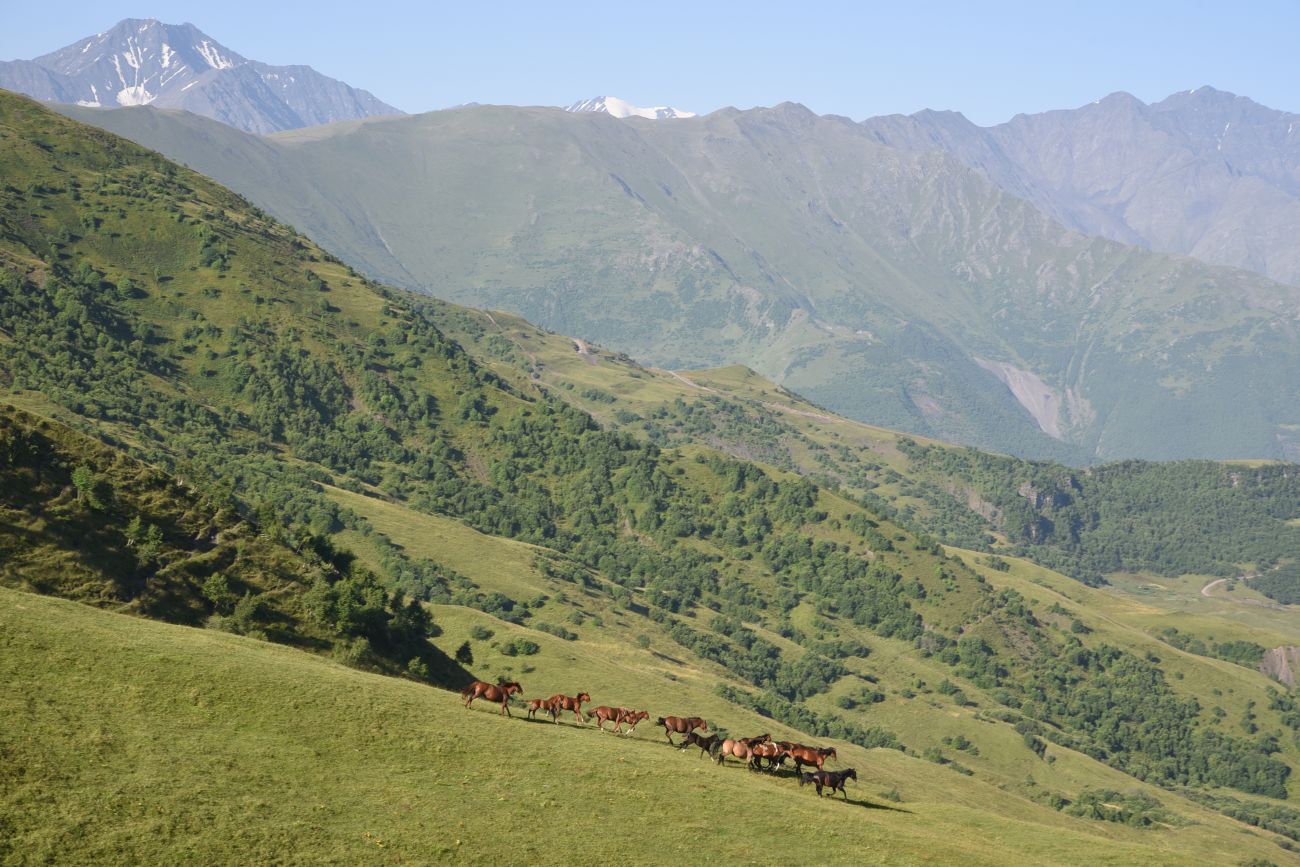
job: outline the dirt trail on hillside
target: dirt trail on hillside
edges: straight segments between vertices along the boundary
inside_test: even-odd
[[[598,364],[598,358],[592,354],[586,341],[580,338],[572,338],[573,342],[578,353],[587,363],[594,365]]]
[[[710,393],[718,393],[716,389],[698,384],[681,374],[675,371],[656,368],[649,368],[654,372],[664,374],[672,377],[689,387],[698,390]]]
[[[1226,596],[1212,595],[1210,591],[1215,587],[1231,579],[1219,578],[1206,584],[1201,590],[1201,595],[1205,597],[1242,604],[1282,611],[1288,610],[1286,606],[1277,603],[1254,599],[1239,599]],[[1243,581],[1254,576],[1247,576],[1243,575],[1234,580]]]

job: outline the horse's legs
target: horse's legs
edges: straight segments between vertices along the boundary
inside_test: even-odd
[[[665,734],[666,738],[671,745],[676,746],[676,745],[672,740],[667,726],[665,726]]]

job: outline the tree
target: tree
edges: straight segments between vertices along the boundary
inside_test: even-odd
[[[236,598],[225,575],[221,573],[214,573],[205,582],[202,589],[203,595],[219,610],[228,610],[230,606],[234,604]]]
[[[76,490],[77,500],[92,509],[99,510],[104,509],[104,501],[107,497],[106,486],[87,465],[80,465],[73,470],[71,477],[72,484]]]

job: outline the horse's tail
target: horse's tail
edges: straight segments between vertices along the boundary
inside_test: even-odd
[[[810,772],[804,772],[800,774],[799,784],[801,787],[808,783],[812,782],[813,778],[813,774]]]
[[[656,721],[656,725],[666,725],[665,718],[661,717],[659,717]]]
[[[475,684],[470,684],[461,691],[461,698],[467,698],[474,689]]]

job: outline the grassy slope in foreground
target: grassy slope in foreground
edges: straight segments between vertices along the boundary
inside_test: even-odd
[[[522,857],[526,862],[678,861],[689,856],[709,862],[1007,863],[1007,852],[1029,863],[1220,864],[1284,854],[1212,813],[1183,828],[1148,832],[1066,818],[1046,808],[1014,806],[1018,819],[991,812],[1004,797],[996,789],[883,749],[855,756],[864,775],[851,804],[822,802],[790,780],[754,777],[736,767],[720,769],[647,738],[620,739],[570,727],[503,719],[488,711],[463,710],[455,694],[351,670],[292,650],[232,636],[128,618],[63,601],[0,589],[0,679],[11,686],[0,694],[0,717],[15,724],[0,729],[4,801],[0,819],[0,859],[14,864],[70,860],[134,862],[430,863],[454,858],[478,864]],[[899,786],[905,801],[896,805],[877,796],[881,787]]]

